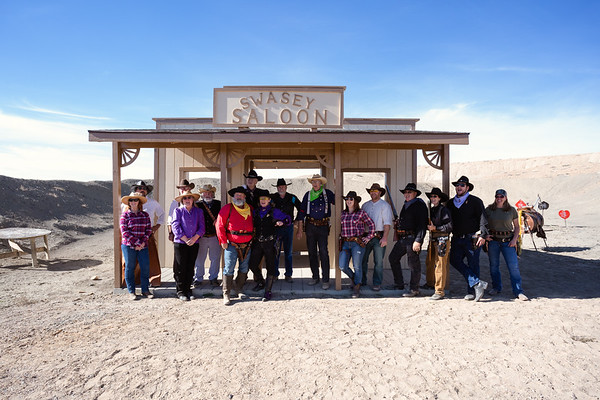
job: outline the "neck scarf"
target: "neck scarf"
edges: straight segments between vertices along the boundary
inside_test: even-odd
[[[316,199],[322,194],[324,188],[322,185],[319,191],[314,191],[314,189],[311,189],[310,192],[310,201],[314,201]]]
[[[471,192],[467,192],[466,194],[460,197],[456,196],[454,197],[453,202],[457,209],[458,208],[459,208],[464,204],[470,193]]]
[[[238,213],[245,219],[246,219],[250,216],[251,210],[248,204],[246,203],[245,203],[243,208],[241,208],[232,203],[233,206]]]

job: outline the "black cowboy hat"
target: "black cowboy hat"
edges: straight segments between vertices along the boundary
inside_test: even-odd
[[[464,183],[469,187],[469,191],[472,191],[474,187],[474,185],[469,182],[469,178],[465,176],[461,176],[457,181],[453,182],[452,181],[452,185],[457,186],[458,183]]]
[[[350,199],[354,199],[356,203],[361,203],[359,202],[363,199],[360,196],[359,197],[355,191],[349,191],[347,195],[343,198],[345,200]]]
[[[182,179],[179,184],[179,185],[176,186],[176,188],[181,189],[188,187],[191,189],[195,188],[195,184],[194,183],[190,183],[187,179]]]
[[[131,185],[132,191],[135,191],[135,188],[138,187],[145,187],[147,191],[147,194],[151,193],[153,189],[153,187],[152,185],[148,185],[142,180],[138,181],[135,184]]]
[[[277,181],[276,185],[271,185],[274,187],[281,186],[285,185],[286,186],[292,185],[292,182],[288,183],[286,182],[284,178],[279,178]]]
[[[385,189],[381,187],[378,183],[373,183],[371,187],[366,189],[366,190],[369,194],[371,190],[376,190],[380,191],[380,196],[382,197],[385,195],[386,191]]]
[[[403,194],[408,190],[413,191],[417,193],[417,197],[421,195],[422,192],[418,190],[415,183],[408,183],[405,188],[406,189],[400,189],[400,193],[401,191]]]
[[[246,195],[246,189],[242,186],[238,186],[234,188],[233,188],[228,191],[228,193],[232,198],[237,193],[244,193],[242,194]]]
[[[440,199],[441,202],[446,202],[449,200],[449,196],[446,194],[442,192],[440,188],[434,187],[431,192],[427,192],[425,193],[428,198],[431,198],[431,195],[437,195]]]
[[[269,197],[270,199],[270,193],[268,190],[257,188],[255,191],[255,197],[259,199],[261,198],[259,197]]]
[[[244,174],[244,177],[247,178],[254,178],[260,181],[264,178],[263,177],[258,175],[256,171],[253,169],[251,169],[248,174],[249,175]]]

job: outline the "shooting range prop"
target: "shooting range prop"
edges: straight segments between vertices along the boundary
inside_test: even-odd
[[[536,251],[538,250],[532,234],[536,233],[536,236],[543,239],[546,247],[547,247],[546,236],[545,232],[543,228],[544,222],[543,216],[532,207],[526,206],[518,207],[518,220],[521,227],[520,238],[519,236],[517,251],[519,256],[521,252],[522,237],[525,233],[529,233]],[[525,204],[521,199],[517,204],[521,203]]]
[[[565,228],[567,225],[567,220],[570,216],[570,214],[569,210],[560,210],[558,213],[561,218],[564,219],[565,223]]]

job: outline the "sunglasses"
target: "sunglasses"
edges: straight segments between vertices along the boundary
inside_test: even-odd
[[[467,185],[464,183],[459,183],[454,186],[462,187],[466,187]]]
[[[439,196],[435,195],[430,195],[430,198],[439,198]]]
[[[133,199],[129,199],[128,202],[139,202],[139,199],[135,198],[131,198]]]
[[[495,198],[503,198],[506,196],[502,195],[496,195]]]
[[[186,197],[182,197],[182,200],[193,199],[195,198],[192,196],[184,196]]]
[[[134,190],[134,191],[138,191],[142,190],[146,191],[147,189],[148,188],[141,186],[137,186],[139,187],[135,187]]]

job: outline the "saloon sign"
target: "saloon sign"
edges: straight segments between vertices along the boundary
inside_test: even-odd
[[[343,93],[346,87],[307,87],[293,86],[289,87],[275,86],[256,87],[252,86],[226,86],[222,88],[214,88],[213,117],[213,126],[232,127],[274,127],[341,128],[343,123]]]

